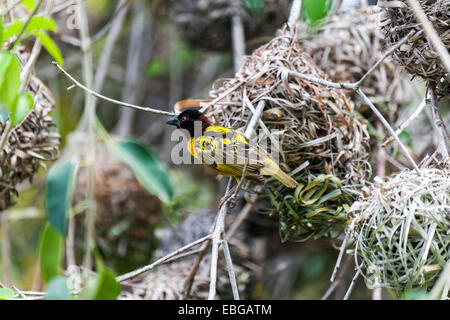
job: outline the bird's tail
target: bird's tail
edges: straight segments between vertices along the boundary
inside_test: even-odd
[[[299,185],[298,182],[284,172],[282,170],[274,161],[267,157],[265,158],[266,162],[266,166],[265,166],[259,170],[262,175],[268,175],[272,176],[282,183],[284,185],[289,188],[295,188]]]
[[[272,176],[274,177],[284,185],[289,188],[295,188],[299,185],[298,182],[291,177],[285,173],[280,169]]]

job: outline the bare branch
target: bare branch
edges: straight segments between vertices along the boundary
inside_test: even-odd
[[[430,88],[429,87],[431,99],[431,106],[433,118],[439,140],[438,150],[444,158],[448,158],[449,155],[447,147],[447,144],[450,140],[446,127],[443,121],[439,112],[437,95],[434,87]]]
[[[240,0],[234,2],[234,6],[235,12],[231,18],[232,34],[233,55],[234,61],[234,72],[238,72],[242,63],[245,53],[245,38],[244,29],[240,12],[241,12],[241,7]]]
[[[297,23],[300,17],[301,12],[302,2],[301,0],[294,0],[291,7],[290,14],[288,20],[288,25],[290,25],[292,27]]]
[[[411,122],[415,120],[421,112],[422,112],[426,105],[426,102],[424,98],[422,101],[413,113],[409,116],[407,120],[406,120],[399,126],[395,132],[398,136],[402,132],[409,126]],[[389,144],[394,140],[393,136],[391,136],[380,146],[385,147]]]
[[[170,116],[174,116],[175,113],[156,109],[148,107],[140,106],[124,102],[107,97],[96,92],[90,89],[78,81],[74,78],[65,70],[61,66],[55,62],[52,63],[70,80],[74,83],[74,85],[84,90],[94,96],[101,99],[117,105],[134,109],[161,115]]]
[[[94,193],[95,189],[95,121],[96,113],[94,97],[85,92],[84,117],[86,119],[87,131],[87,142],[86,146],[87,164],[87,179],[88,181],[86,191],[87,206],[85,220],[85,246],[86,250],[83,258],[83,262],[85,273],[85,278],[88,279],[88,271],[90,270],[92,261],[91,252],[95,245],[95,227],[96,205]],[[83,0],[78,0],[77,5],[79,6],[78,17],[80,24],[80,28],[79,33],[81,41],[82,61],[82,68],[84,80],[89,87],[93,87],[93,65],[91,48],[89,36],[89,25],[85,5]]]
[[[193,247],[206,241],[211,239],[211,234],[201,238],[187,245],[180,248],[169,254],[159,259],[151,264],[130,272],[117,277],[116,278],[117,282],[122,282],[136,277],[155,268],[156,267],[164,263],[168,260]]]
[[[361,89],[356,89],[358,94],[363,100],[371,109],[379,119],[381,122],[394,138],[399,145],[403,152],[419,175],[420,175],[420,170],[403,143],[402,143],[397,135],[387,121],[383,116],[373,104],[367,96],[363,93]]]

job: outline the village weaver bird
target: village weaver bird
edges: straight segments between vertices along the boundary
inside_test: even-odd
[[[187,109],[178,115],[169,119],[166,123],[188,131],[190,136],[188,144],[188,150],[193,157],[201,161],[203,165],[220,175],[233,177],[239,182],[243,176],[247,179],[254,181],[261,182],[265,180],[264,176],[272,176],[288,188],[295,188],[299,185],[295,180],[282,171],[278,165],[257,145],[252,145],[247,138],[243,136],[241,132],[224,127],[213,125],[205,115],[196,109]]]

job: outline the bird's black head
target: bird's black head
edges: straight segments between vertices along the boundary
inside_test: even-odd
[[[211,125],[211,124],[208,118],[202,113],[196,109],[187,109],[178,115],[171,118],[165,123],[176,126],[178,128],[186,129],[190,134],[192,138],[194,135],[195,127],[195,123],[198,121],[201,126],[203,132],[206,128]]]

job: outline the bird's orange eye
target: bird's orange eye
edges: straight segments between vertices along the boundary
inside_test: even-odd
[[[181,118],[182,123],[183,122],[186,121],[187,118],[185,116]]]

